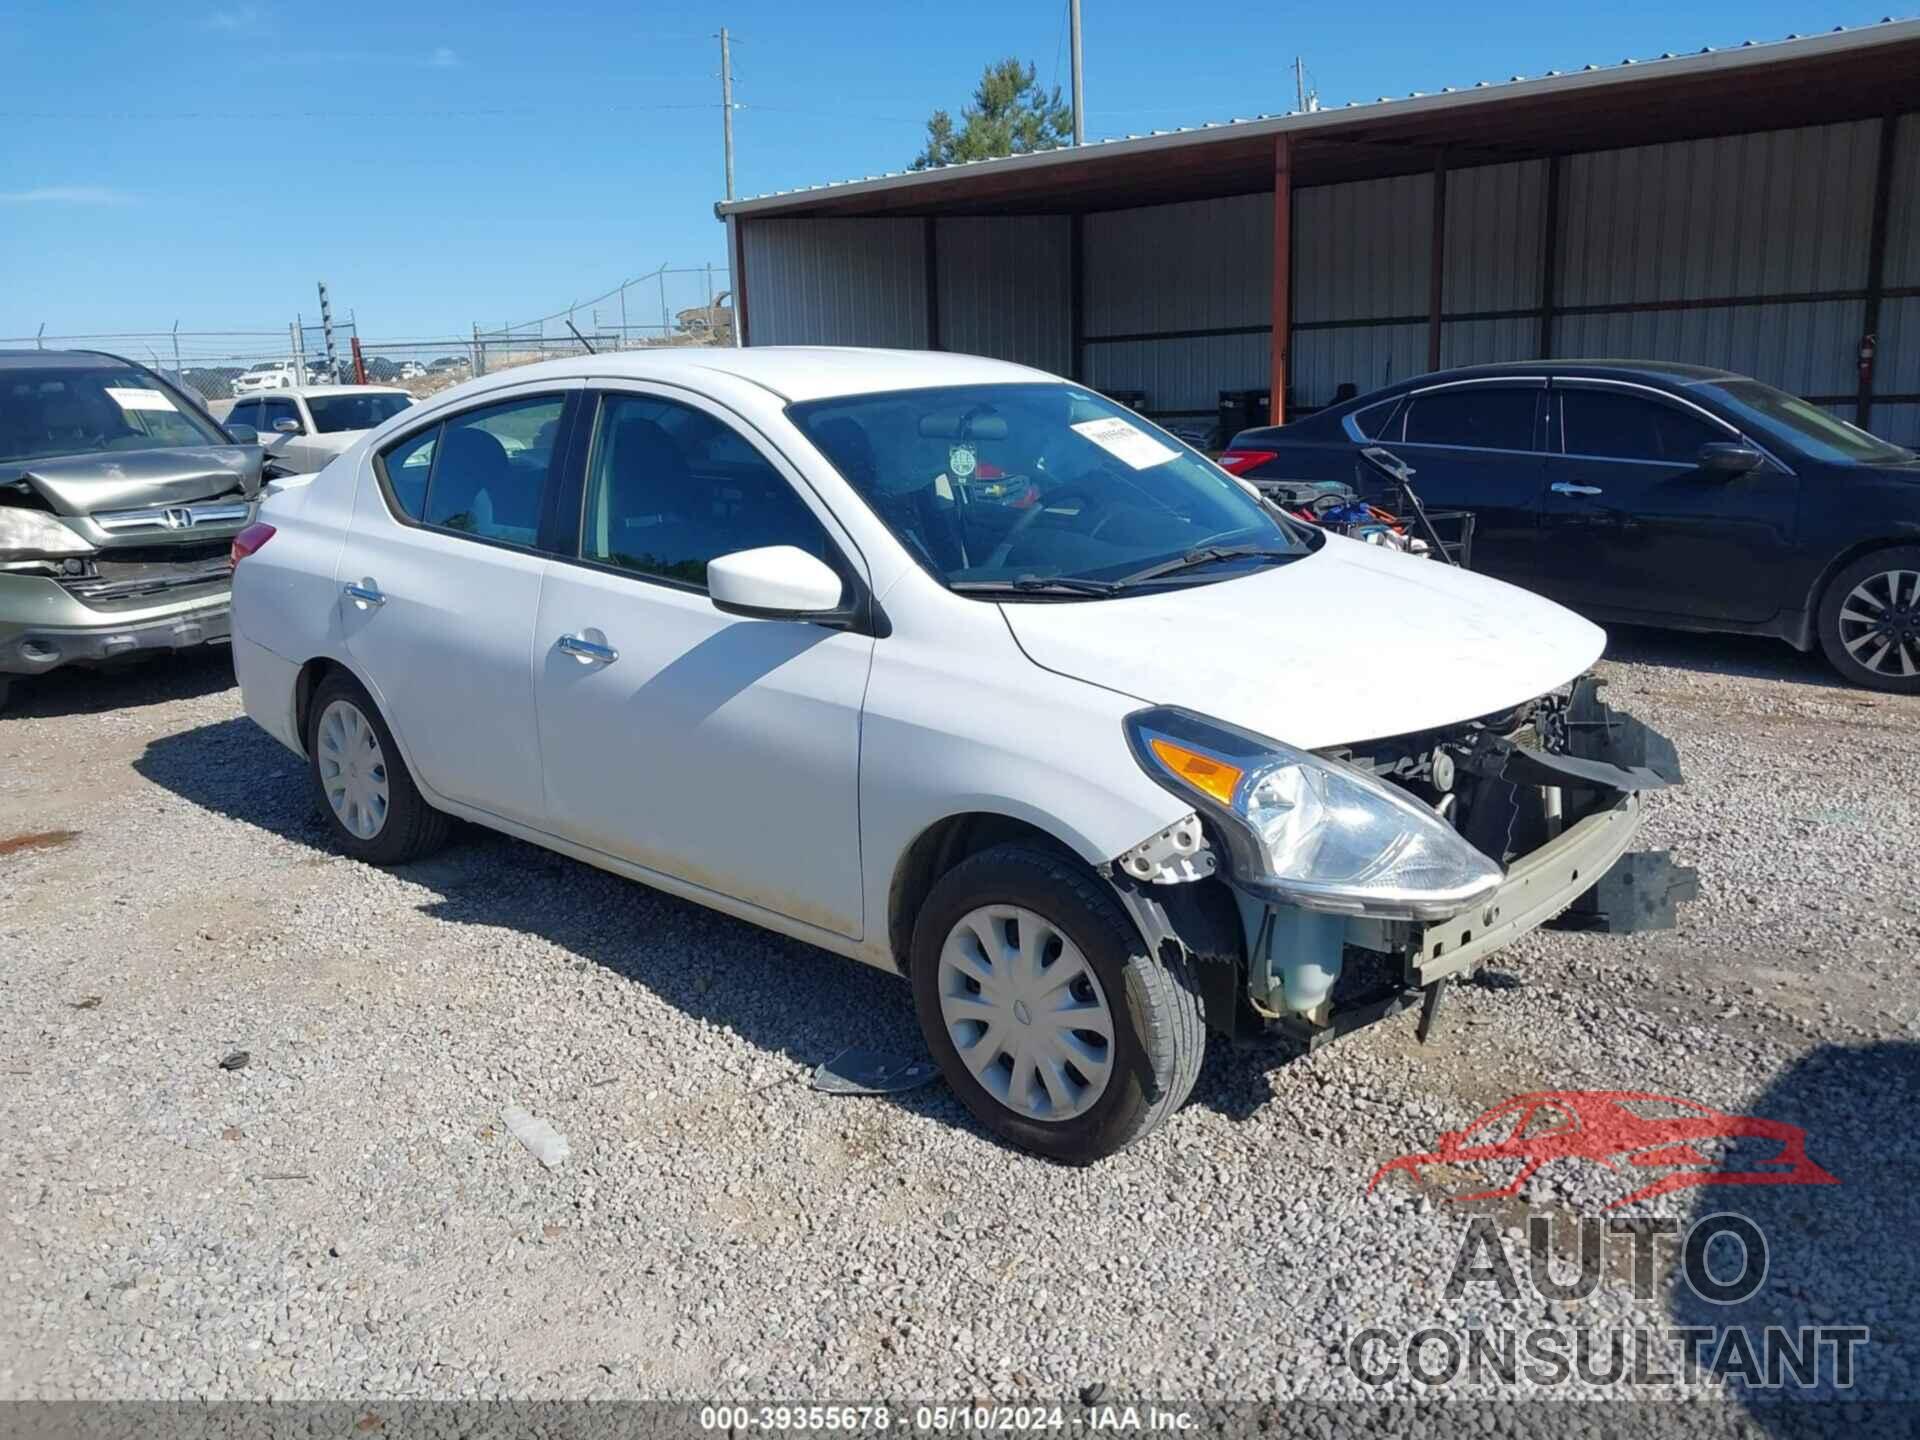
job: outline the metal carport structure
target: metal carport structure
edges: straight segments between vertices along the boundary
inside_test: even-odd
[[[1174,420],[1213,414],[1221,390],[1271,389],[1274,416],[1423,370],[1479,361],[1620,354],[1730,366],[1803,394],[1894,439],[1920,436],[1920,22],[1889,23],[1326,110],[1260,118],[724,202],[741,342],[878,344],[966,350],[1034,363],[1106,390],[1144,393],[1146,412]]]

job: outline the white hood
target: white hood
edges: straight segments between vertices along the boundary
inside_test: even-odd
[[[1483,576],[1331,535],[1314,555],[1236,579],[1108,600],[1006,604],[1001,607],[1023,652],[1049,670],[1136,696],[1144,702],[1179,705],[1308,749],[1413,732],[1472,719],[1530,700],[1580,675],[1600,656],[1607,638],[1601,629],[1551,601]]]

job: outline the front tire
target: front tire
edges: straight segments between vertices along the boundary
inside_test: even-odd
[[[428,805],[421,795],[383,717],[363,687],[344,671],[334,671],[320,683],[310,703],[306,738],[310,772],[318,802],[339,850],[368,863],[387,866],[423,858],[444,846],[450,829],[450,818]]]
[[[1197,1077],[1206,1042],[1200,1000],[1182,960],[1154,957],[1102,881],[1077,861],[1032,845],[1013,843],[983,851],[956,866],[934,886],[916,921],[910,959],[916,1009],[927,1044],[962,1102],[989,1129],[1017,1146],[1065,1163],[1087,1164],[1115,1153],[1153,1131],[1188,1098]]]
[[[1839,571],[1825,589],[1818,617],[1818,636],[1829,662],[1850,684],[1897,694],[1920,694],[1920,546],[1898,546],[1871,552]]]

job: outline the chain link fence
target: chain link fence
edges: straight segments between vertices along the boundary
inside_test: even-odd
[[[214,332],[181,328],[157,332],[111,332],[0,337],[0,349],[97,350],[149,365],[210,402],[230,399],[247,390],[302,384],[353,383],[357,378],[356,353],[369,383],[398,385],[423,396],[474,375],[565,356],[662,346],[731,345],[733,333],[728,273],[723,266],[659,267],[600,294],[536,319],[494,324],[479,319],[463,334],[382,338],[360,334],[354,313],[333,320],[330,347],[325,326],[302,315],[281,327]]]

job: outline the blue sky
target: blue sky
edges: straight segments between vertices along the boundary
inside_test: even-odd
[[[664,4],[567,0],[526,7],[424,0],[380,4],[197,0],[174,4],[0,3],[0,336],[135,330],[269,328],[316,309],[314,281],[324,279],[367,337],[441,336],[547,313],[660,265],[724,261],[723,233],[710,208],[722,189],[716,29],[735,32],[737,187],[742,195],[905,167],[934,105],[959,111],[986,61],[1016,53],[1065,87],[1064,0],[971,0],[956,6],[757,0]],[[1690,6],[1638,1],[1579,8],[1501,1],[1471,8],[1386,0],[1370,5],[1174,5],[1162,0],[1085,0],[1089,136],[1101,137],[1289,108],[1296,51],[1326,104],[1877,21],[1880,5],[1718,0]]]

